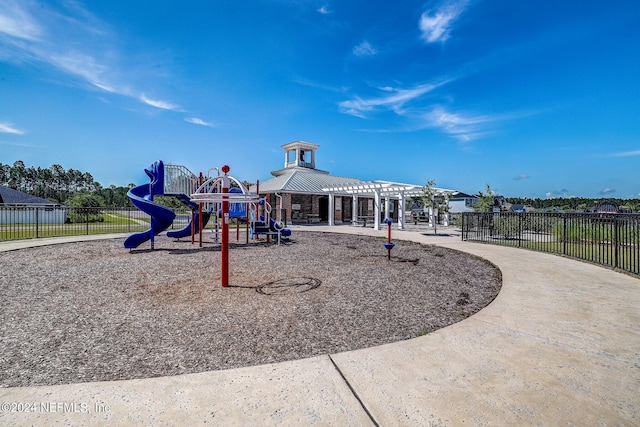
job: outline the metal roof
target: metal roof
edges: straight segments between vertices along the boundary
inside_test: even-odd
[[[5,186],[0,186],[0,204],[21,204],[44,205],[58,205],[58,203],[50,201],[46,199],[28,194]]]
[[[290,171],[266,181],[260,182],[259,187],[260,193],[271,193],[278,192],[308,194],[326,194],[325,187],[332,187],[344,184],[351,184],[353,185],[364,182],[358,179],[336,176],[332,176],[327,173],[312,169],[296,168],[292,168]],[[255,193],[256,187],[252,184],[250,191]],[[337,193],[350,194],[346,192],[335,191]]]

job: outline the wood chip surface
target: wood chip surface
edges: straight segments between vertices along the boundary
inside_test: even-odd
[[[119,239],[47,246],[0,253],[0,387],[44,385],[154,377],[224,369],[270,363],[359,349],[412,338],[460,321],[489,304],[501,289],[501,272],[490,263],[470,255],[440,247],[397,241],[389,261],[383,238],[310,232],[296,232],[288,244],[245,243],[242,235],[238,244],[232,232],[230,258],[230,288],[220,287],[220,250],[207,233],[202,248],[186,239],[178,241],[157,235],[153,252],[147,243],[131,253]]]

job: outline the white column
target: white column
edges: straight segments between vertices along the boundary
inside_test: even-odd
[[[375,189],[374,206],[374,229],[376,230],[380,230],[381,228],[380,215],[381,211],[380,207],[381,203],[381,196],[380,189]]]
[[[444,215],[444,226],[449,226],[450,216],[449,210],[447,209],[447,210]],[[445,202],[447,207],[448,209],[449,205],[449,202],[448,193],[446,193],[445,196]]]
[[[329,207],[328,205],[329,213],[328,222],[329,222],[328,226],[334,226],[335,224],[335,205],[334,207],[335,201],[335,195],[333,192],[329,192]]]
[[[356,225],[357,224],[358,210],[358,197],[355,193],[352,197],[353,197],[352,202],[352,225]]]
[[[405,228],[405,196],[403,191],[402,190],[399,194],[398,199],[398,229],[400,230],[404,230]]]
[[[385,197],[384,205],[385,213],[385,218],[390,218],[390,199],[389,197]]]

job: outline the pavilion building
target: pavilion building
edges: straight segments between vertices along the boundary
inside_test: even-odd
[[[322,188],[348,183],[353,184],[362,183],[360,179],[329,175],[331,173],[316,168],[316,151],[319,145],[301,141],[295,141],[282,146],[285,155],[283,168],[270,172],[274,177],[251,187],[251,192],[257,192],[266,197],[277,213],[274,218],[292,223],[301,222],[307,223],[314,222],[327,222],[329,218],[329,194]],[[351,203],[343,204],[342,196],[352,199],[348,193],[340,194],[337,199],[334,215],[335,221],[339,223],[348,219],[350,222],[353,215]],[[361,216],[369,215],[369,211],[360,209],[357,213]]]
[[[405,224],[405,205],[409,197],[422,195],[422,186],[377,180],[373,181],[364,181],[360,179],[330,175],[330,173],[316,168],[316,151],[320,145],[302,141],[295,141],[282,146],[284,155],[284,168],[270,172],[274,177],[251,187],[251,191],[266,197],[273,209],[272,218],[291,223],[305,223],[324,222],[330,225],[345,223],[371,225],[379,230],[384,217],[392,218],[398,223],[398,228],[403,229]],[[452,194],[454,190],[436,189],[443,195]]]

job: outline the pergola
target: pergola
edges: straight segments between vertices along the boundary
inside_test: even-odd
[[[374,197],[374,229],[380,230],[381,226],[380,216],[382,199],[384,199],[385,218],[390,216],[390,199],[398,199],[398,229],[405,229],[405,204],[407,197],[423,196],[423,186],[386,181],[375,180],[362,183],[353,183],[323,188],[323,191],[327,192],[329,196],[329,226],[335,225],[334,199],[336,193],[343,194],[350,194],[353,198],[352,217],[354,224],[357,220],[358,197]],[[446,189],[434,188],[436,195],[442,195],[446,197],[456,191]]]

